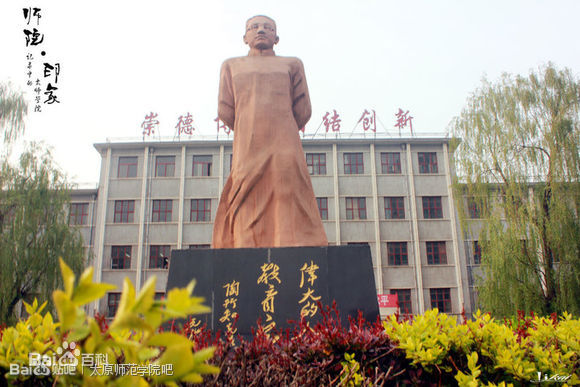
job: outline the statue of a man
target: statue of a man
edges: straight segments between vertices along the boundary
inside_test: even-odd
[[[279,41],[274,20],[265,16],[254,16],[247,21],[244,41],[250,48],[248,56],[228,59],[223,64],[221,70],[218,106],[218,116],[234,133],[232,167],[218,206],[214,227],[212,246],[216,248],[272,247],[295,246],[324,246],[328,244],[311,183],[298,131],[306,124],[311,115],[310,100],[302,62],[298,58],[274,56],[273,46]]]

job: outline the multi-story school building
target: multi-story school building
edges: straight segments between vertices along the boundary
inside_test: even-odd
[[[303,149],[326,232],[330,245],[369,244],[371,249],[377,294],[397,294],[401,313],[418,314],[435,307],[447,313],[458,315],[464,310],[469,315],[474,308],[474,289],[472,269],[481,263],[476,241],[465,240],[460,229],[451,186],[454,171],[450,162],[449,139],[442,137],[418,138],[367,138],[303,139]],[[95,267],[95,280],[118,285],[119,289],[108,294],[97,307],[99,312],[112,317],[119,302],[123,279],[128,276],[138,289],[153,275],[157,276],[157,292],[160,297],[165,292],[170,254],[173,249],[205,248],[210,246],[214,219],[221,192],[230,171],[232,148],[232,141],[216,139],[189,141],[113,142],[94,144],[102,159],[98,189],[73,191],[69,220],[80,227],[89,253],[89,264]]]

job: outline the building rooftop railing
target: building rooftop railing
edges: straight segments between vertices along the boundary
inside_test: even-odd
[[[346,133],[344,132],[300,133],[300,137],[304,140],[332,140],[336,139],[343,140],[371,140],[375,139],[386,140],[390,139],[405,140],[433,138],[444,139],[449,139],[449,133],[443,132],[422,132],[410,134],[409,132],[404,132],[405,136],[401,133],[377,132],[358,132]],[[229,135],[222,133],[212,135],[204,133],[197,133],[192,135],[172,136],[160,136],[122,137],[106,138],[106,143],[114,143],[167,142],[228,141],[232,141],[234,136],[233,131]]]
[[[81,190],[85,190],[89,191],[98,189],[98,183],[94,182],[77,182],[75,181],[71,183],[71,187],[72,189],[77,191]]]

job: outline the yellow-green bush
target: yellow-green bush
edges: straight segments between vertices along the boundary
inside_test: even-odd
[[[498,323],[488,314],[477,313],[475,319],[458,325],[455,318],[439,313],[435,308],[416,318],[411,322],[398,322],[394,316],[385,322],[385,330],[390,337],[397,342],[398,347],[404,350],[407,358],[417,367],[421,367],[433,374],[452,373],[460,386],[475,386],[487,383],[492,386],[494,382],[517,383],[529,383],[552,378],[552,381],[565,382],[569,385],[580,384],[578,373],[580,369],[580,321],[566,313],[556,322],[550,318],[533,316],[527,319],[525,324],[514,328],[502,322]]]
[[[103,297],[114,285],[92,283],[93,269],[89,268],[83,273],[75,287],[75,277],[71,269],[61,259],[60,263],[65,289],[53,291],[53,297],[59,320],[56,324],[50,313],[41,314],[46,304],[39,306],[36,299],[32,305],[26,304],[26,310],[30,315],[28,319],[4,330],[0,342],[0,371],[9,383],[28,381],[38,385],[47,384],[102,386],[146,386],[150,383],[172,385],[179,381],[200,382],[203,374],[218,373],[219,369],[205,363],[213,354],[213,348],[208,348],[195,352],[191,341],[177,333],[159,331],[161,324],[172,319],[210,311],[202,303],[203,299],[191,296],[194,286],[193,281],[187,288],[170,290],[165,300],[154,300],[155,278],[149,279],[137,295],[130,281],[126,279],[117,312],[109,328],[103,332],[95,319],[86,315],[83,306]],[[29,367],[30,352],[37,353],[40,362],[45,361],[44,366]],[[57,371],[64,348],[72,363]],[[105,372],[105,367],[127,370],[124,372]],[[87,367],[88,363],[83,361],[93,359],[93,367]],[[95,359],[105,360],[98,366]],[[63,370],[70,374],[61,374]]]
[[[424,384],[472,386],[485,385],[522,385],[550,381],[562,386],[580,384],[580,321],[567,314],[557,318],[519,316],[512,321],[496,321],[487,314],[478,313],[473,320],[458,325],[456,318],[431,310],[411,321],[400,322],[393,316],[383,324],[371,324],[361,319],[352,319],[349,326],[342,326],[336,310],[336,318],[322,307],[323,321],[311,327],[303,322],[293,331],[273,339],[258,329],[254,337],[235,344],[228,339],[202,329],[197,333],[187,329],[181,332],[158,332],[163,322],[208,310],[199,298],[191,297],[193,283],[184,289],[176,289],[169,292],[165,301],[154,300],[155,279],[147,282],[138,294],[130,282],[126,280],[117,313],[109,328],[104,328],[92,317],[86,315],[82,307],[104,296],[112,285],[92,283],[92,268],[84,272],[76,285],[72,271],[61,261],[65,289],[55,291],[53,296],[58,316],[58,323],[36,301],[26,307],[30,318],[0,332],[0,383],[27,383],[31,385],[82,385],[94,386],[117,385],[135,386],[151,384],[174,385],[179,382],[201,382],[207,385],[309,385],[326,386],[409,385]],[[160,367],[172,365],[173,375],[126,375],[116,372],[106,375],[91,375],[93,369],[79,362],[71,375],[10,375],[11,366],[27,369],[30,351],[48,358],[61,354],[64,347],[85,354],[105,356],[110,365],[129,364]],[[217,367],[207,364],[206,360],[221,367],[221,374]],[[216,375],[202,379],[202,375],[211,373]],[[206,348],[212,342],[218,349]],[[71,349],[71,341],[78,345]]]

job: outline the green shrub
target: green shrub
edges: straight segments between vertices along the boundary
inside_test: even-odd
[[[191,341],[182,335],[172,332],[160,332],[161,324],[172,319],[185,317],[194,314],[209,312],[209,308],[202,305],[202,298],[191,297],[194,286],[193,281],[187,288],[170,290],[165,300],[154,300],[155,278],[149,279],[137,295],[131,281],[126,279],[117,312],[109,328],[104,331],[95,319],[86,315],[83,306],[103,297],[114,285],[92,283],[93,269],[89,268],[83,273],[75,287],[75,275],[62,259],[60,263],[65,289],[53,291],[53,297],[59,320],[56,324],[50,313],[41,314],[46,303],[39,306],[37,301],[25,305],[30,316],[25,320],[3,330],[0,342],[0,370],[8,383],[13,384],[45,385],[132,386],[146,386],[150,383],[172,385],[179,381],[186,382],[202,382],[202,374],[217,373],[220,369],[205,363],[212,357],[214,349],[210,347],[195,352]]]
[[[492,385],[499,382],[525,384],[535,381],[552,378],[553,381],[566,382],[571,385],[579,384],[580,358],[580,321],[565,313],[561,319],[532,316],[527,318],[520,314],[514,328],[512,322],[498,323],[488,314],[482,314],[478,311],[473,320],[458,325],[455,318],[439,313],[435,308],[416,318],[411,322],[399,322],[393,316],[385,322],[386,332],[404,351],[414,367],[421,367],[433,375],[442,378],[446,375],[453,375],[460,386],[475,386],[485,383]]]
[[[162,332],[161,325],[170,320],[208,311],[200,298],[191,297],[193,282],[186,289],[173,289],[162,302],[154,299],[155,279],[149,280],[137,295],[130,281],[126,280],[117,313],[110,326],[84,313],[83,306],[105,295],[113,286],[92,283],[92,268],[84,272],[76,286],[73,272],[61,261],[65,289],[55,291],[53,295],[60,322],[54,322],[50,313],[42,313],[45,304],[39,306],[36,300],[26,308],[31,317],[0,332],[0,369],[5,379],[0,378],[0,383],[32,385],[74,385],[102,386],[109,385],[144,386],[149,384],[174,385],[195,382],[213,386],[279,385],[322,386],[419,385],[430,386],[528,385],[548,382],[563,386],[580,384],[580,321],[570,315],[543,317],[519,315],[512,320],[496,321],[487,314],[477,313],[473,320],[459,324],[454,317],[431,310],[408,321],[399,321],[396,315],[383,322],[369,323],[361,317],[350,320],[349,326],[342,326],[338,310],[318,305],[323,319],[315,325],[297,321],[293,328],[269,336],[259,325],[250,338],[232,337],[187,323],[177,330]],[[62,353],[64,349],[82,358],[86,354],[105,357],[109,366],[126,364],[158,370],[171,365],[172,374],[123,375],[116,369],[109,375],[90,375],[95,370],[104,373],[104,364],[92,368],[80,362],[73,367],[71,375],[39,375],[10,375],[11,368],[28,369],[30,352],[35,352],[45,360]]]
[[[507,386],[511,385],[524,386],[535,384],[564,386],[579,384],[580,358],[580,321],[565,313],[559,320],[554,314],[550,318],[519,315],[512,321],[496,321],[487,314],[478,313],[473,320],[457,324],[457,318],[431,310],[408,321],[399,321],[395,315],[381,324],[372,324],[361,319],[352,319],[348,326],[341,326],[339,318],[321,306],[323,320],[316,324],[297,323],[293,330],[277,332],[272,338],[258,328],[252,336],[246,339],[238,337],[234,346],[226,337],[210,337],[211,333],[202,329],[199,333],[186,332],[199,348],[212,343],[217,349],[211,361],[222,369],[218,375],[204,377],[204,386],[243,386],[248,385],[271,386],[285,385],[308,386],[405,386],[409,385],[434,386]]]

